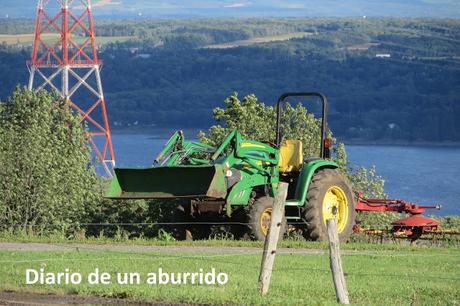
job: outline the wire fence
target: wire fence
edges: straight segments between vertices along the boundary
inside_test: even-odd
[[[50,233],[59,234],[67,239],[83,240],[90,237],[98,238],[117,239],[121,241],[127,241],[138,238],[164,240],[180,240],[184,239],[178,232],[188,230],[192,231],[191,235],[193,239],[217,239],[221,240],[246,239],[250,236],[246,234],[252,226],[259,226],[257,222],[227,221],[205,221],[172,222],[111,222],[69,223],[64,226],[55,224],[17,224],[9,225],[2,233],[0,229],[0,238],[12,237],[19,232],[26,236],[45,236]],[[363,224],[358,223],[353,229],[353,233],[350,238],[351,242],[386,244],[403,244],[407,241],[436,246],[460,246],[460,228],[441,228],[425,231],[420,235],[412,235],[387,223]],[[286,239],[295,240],[303,239],[303,236],[307,237],[305,230],[307,223],[300,220],[290,222],[286,235]]]
[[[249,225],[258,224],[258,222],[227,221],[186,221],[182,222],[112,222],[90,223],[68,223],[64,226],[72,227],[70,226],[76,227],[80,226],[84,227],[97,226],[153,226],[178,225],[209,225],[213,226],[220,225]],[[18,227],[29,228],[38,227],[44,228],[51,227],[61,227],[64,225],[55,224],[47,223],[49,224],[9,224],[8,227]],[[365,229],[381,228],[383,229],[388,228],[392,228],[393,226],[387,223],[372,223],[374,224],[365,223]],[[306,221],[288,221],[287,223],[290,225],[307,225]],[[448,228],[449,230],[454,231],[456,230],[460,232],[460,228]],[[361,223],[357,223],[358,227]]]
[[[116,228],[123,229],[129,227],[143,228],[152,227],[166,227],[173,228],[174,226],[179,227],[195,227],[203,227],[207,226],[211,227],[226,226],[240,226],[249,227],[253,225],[258,225],[258,222],[224,221],[190,221],[186,222],[112,222],[90,223],[68,223],[64,225],[52,224],[11,224],[7,225],[8,228],[23,229],[25,230],[30,229],[57,229],[57,230],[93,228],[97,227]],[[378,223],[370,224],[366,223],[362,225],[358,222],[353,230],[357,233],[362,233],[372,235],[390,234],[394,232],[395,227],[387,223]],[[460,235],[460,228],[452,227],[447,228],[441,228],[428,230],[424,231],[425,234],[440,235]],[[300,228],[307,226],[308,224],[303,221],[289,221],[287,225]]]

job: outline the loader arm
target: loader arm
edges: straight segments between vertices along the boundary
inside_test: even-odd
[[[167,166],[171,166],[184,164],[195,165],[201,165],[210,164],[209,155],[215,151],[215,148],[206,144],[194,141],[186,141],[182,131],[176,131],[170,138],[155,159],[153,163],[154,165]]]

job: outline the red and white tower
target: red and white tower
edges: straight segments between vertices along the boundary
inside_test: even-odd
[[[110,176],[115,163],[110,130],[101,81],[100,72],[102,62],[98,58],[95,33],[91,5],[91,0],[38,0],[33,47],[31,60],[27,62],[30,73],[28,86],[30,90],[35,89],[41,89],[56,90],[61,96],[67,100],[70,106],[81,115],[81,121],[88,126],[91,145],[98,161],[98,165],[102,165],[105,173]]]

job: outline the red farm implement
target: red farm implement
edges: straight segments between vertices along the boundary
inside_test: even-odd
[[[355,208],[356,212],[362,212],[366,211],[373,212],[394,212],[408,214],[406,217],[396,220],[391,223],[391,233],[398,235],[404,235],[414,240],[427,233],[433,233],[438,231],[439,221],[422,215],[426,209],[440,209],[441,205],[421,205],[398,199],[364,199],[360,193],[358,193]],[[354,228],[354,232],[363,231],[357,223]],[[369,232],[373,231],[367,230]]]

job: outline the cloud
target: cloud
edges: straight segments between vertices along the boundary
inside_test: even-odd
[[[91,6],[92,8],[97,7],[103,7],[109,5],[121,5],[122,3],[123,2],[119,1],[116,2],[112,0],[100,0],[96,1],[92,1],[91,3]],[[86,9],[86,5],[78,5],[73,8],[75,9]]]
[[[225,5],[224,8],[238,8],[247,6],[250,3],[235,3],[233,4]]]
[[[100,0],[96,2],[93,2],[92,7],[102,7],[108,5],[120,5],[121,3],[121,1],[115,2],[112,0]]]
[[[286,8],[291,9],[302,9],[306,8],[306,5],[302,3],[289,3],[291,4],[286,4]]]

